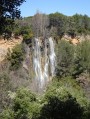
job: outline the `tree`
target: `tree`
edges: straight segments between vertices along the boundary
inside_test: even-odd
[[[72,96],[68,96],[67,99],[62,101],[63,100],[61,100],[57,97],[51,97],[48,102],[48,103],[43,106],[41,112],[40,119],[81,119],[83,114],[83,107],[82,109],[78,103],[77,103],[76,99],[72,98]]]
[[[57,61],[56,74],[57,76],[64,77],[71,75],[72,71],[72,67],[74,58],[74,46],[68,42],[63,40],[61,41],[60,42],[58,45],[56,56],[57,54]]]
[[[40,118],[38,119],[82,119],[84,110],[82,109],[84,109],[80,102],[78,101],[84,100],[84,97],[82,93],[81,95],[81,89],[79,90],[79,88],[75,80],[66,78],[67,79],[63,79],[58,82],[55,80],[54,79],[51,85],[47,90],[45,97],[46,101],[41,109]],[[78,90],[80,91],[79,93],[78,94]],[[78,95],[79,97],[76,96]]]
[[[83,15],[76,14],[71,17],[73,19],[74,23],[75,32],[78,34],[78,33],[80,34],[84,33],[82,34],[86,34],[85,35],[90,33],[90,18],[86,15],[83,16]],[[71,23],[70,22],[70,24],[71,24]]]
[[[49,26],[51,30],[52,27],[56,27],[57,31],[57,35],[60,36],[61,39],[64,34],[66,30],[66,25],[67,17],[64,15],[57,12],[53,14],[50,14],[49,16],[50,22]]]
[[[90,104],[88,100],[84,94],[84,93],[81,88],[75,80],[69,78],[65,78],[61,80],[60,79],[57,83],[57,80],[53,80],[53,81],[49,86],[47,90],[44,95],[39,96],[34,94],[27,88],[21,88],[16,90],[18,91],[14,92],[14,97],[13,95],[12,101],[13,104],[8,108],[3,111],[0,116],[0,119],[89,119],[90,117]],[[56,78],[55,76],[54,78]],[[13,92],[11,93],[13,94]]]
[[[47,15],[39,13],[38,11],[33,17],[32,20],[32,27],[34,34],[35,37],[45,36],[45,33],[47,28],[49,24],[49,20]]]
[[[11,26],[14,22],[14,18],[15,19],[20,17],[20,10],[17,8],[26,0],[1,0],[0,3],[0,24],[1,22],[0,27],[0,33],[2,34],[4,31],[5,27],[9,26],[8,25],[8,21],[9,19]]]
[[[77,31],[74,19],[73,17],[68,17],[68,21],[67,25],[68,23],[67,27],[68,25],[67,30],[67,32],[73,39],[76,35],[76,31]]]
[[[90,21],[88,16],[86,15],[84,15],[82,21],[83,21],[83,25],[82,23],[84,29],[84,33],[87,34],[88,34],[88,32],[90,28]]]
[[[17,69],[21,66],[22,62],[24,59],[25,52],[23,47],[22,44],[18,44],[20,45],[16,45],[12,50],[12,53],[8,53],[7,59],[10,61],[10,69],[13,70]]]
[[[15,117],[17,119],[28,119],[29,115],[31,116],[32,114],[32,105],[36,100],[36,98],[34,94],[30,92],[31,91],[25,88],[20,88],[22,89],[18,89],[16,93],[16,96],[14,100],[14,104],[13,109],[14,109]],[[29,112],[30,110],[30,114]]]
[[[21,88],[17,90],[14,97],[13,98],[13,104],[9,110],[8,108],[1,113],[0,118],[1,119],[36,119],[35,116],[36,115],[37,115],[39,107],[39,104],[36,103],[36,98],[35,94],[32,93],[29,89],[25,88]]]
[[[90,53],[89,55],[90,49],[90,41],[88,40],[82,42],[77,46],[76,50],[76,54],[74,62],[74,68],[73,75],[74,77],[78,76],[82,73],[86,72],[86,73],[90,74]]]

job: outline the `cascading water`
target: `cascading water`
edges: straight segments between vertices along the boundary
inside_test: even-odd
[[[49,60],[47,52],[48,51],[47,46],[47,38],[45,41],[45,63],[43,75],[44,76],[44,80],[47,81],[49,77],[48,64],[49,66]]]
[[[36,78],[35,78],[37,81],[39,85],[40,88],[44,83],[44,78],[42,73],[41,60],[41,56],[40,45],[39,40],[35,38],[35,42],[34,51],[34,59],[33,60],[34,64],[34,68],[36,76]]]
[[[49,39],[50,51],[50,56],[49,54],[50,62],[51,75],[53,77],[55,74],[55,68],[56,62],[55,57],[56,57],[54,49],[54,43],[51,37]]]
[[[34,51],[33,63],[35,74],[35,78],[39,87],[39,88],[43,88],[44,87],[46,82],[49,80],[50,75],[49,74],[49,69],[48,71],[50,65],[51,74],[52,78],[55,74],[55,59],[54,44],[52,38],[50,38],[48,39],[49,45],[50,48],[48,49],[47,44],[47,40],[45,40],[44,54],[46,55],[43,56],[44,62],[43,67],[42,69],[42,65],[41,58],[42,60],[41,51],[42,53],[40,46],[41,46],[40,41],[39,39],[35,38]],[[51,50],[49,52],[51,53],[49,54],[48,55],[48,50]]]

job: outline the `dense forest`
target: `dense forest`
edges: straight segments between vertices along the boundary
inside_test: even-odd
[[[36,28],[37,30],[39,33],[38,34],[39,36],[44,35],[44,33],[42,34],[40,30],[41,30],[44,32],[48,32],[48,35],[51,35],[61,38],[66,34],[71,36],[72,38],[77,36],[80,35],[85,35],[90,34],[90,17],[89,17],[86,15],[76,14],[72,16],[67,16],[57,12],[55,13],[54,13],[47,15],[43,14],[39,12],[37,12],[36,15],[29,17],[17,19],[15,20],[15,24],[11,19],[7,18],[5,22],[5,26],[3,26],[3,27],[0,31],[0,33],[5,35],[5,33],[7,37],[11,36],[13,32],[16,35],[24,35],[24,37],[31,38],[36,35],[35,33]],[[44,31],[45,30],[44,28],[46,24],[47,31]],[[41,29],[39,28],[42,27]],[[42,21],[42,25],[41,23]],[[35,28],[33,27],[37,27]]]
[[[26,28],[27,32],[27,35],[31,35],[26,37],[31,37],[35,35],[35,30],[38,29],[39,31],[38,35],[40,36],[45,34],[40,33],[41,31],[40,32],[40,27],[42,27],[42,29],[45,30],[44,27],[46,23],[48,25],[46,26],[48,31],[47,30],[46,32],[48,32],[48,35],[52,35],[52,36],[61,38],[66,34],[71,36],[72,38],[77,36],[80,35],[85,35],[90,34],[90,17],[89,17],[86,15],[74,14],[76,15],[71,16],[67,16],[57,12],[55,13],[54,13],[47,15],[37,12],[36,15],[35,15],[31,17],[23,18],[20,20],[16,20],[17,25],[18,23],[18,27],[15,31],[14,29],[15,34],[23,34],[24,36],[24,30],[22,33],[23,28],[25,30]],[[31,34],[28,34],[28,32],[30,33],[31,31]],[[34,27],[35,25],[36,29]],[[43,24],[43,26],[41,25]],[[45,32],[45,31],[42,31],[44,32]],[[42,21],[42,24],[41,23]]]
[[[23,39],[21,43],[16,45],[12,50],[12,52],[9,48],[4,60],[0,64],[0,119],[90,119],[90,52],[90,18],[86,15],[76,14],[72,16],[67,16],[57,12],[56,13],[52,13],[48,15],[38,12],[33,16],[22,18],[20,16],[20,10],[18,10],[18,6],[20,6],[25,0],[14,0],[13,3],[8,0],[6,0],[5,5],[3,0],[1,0],[0,5],[0,24],[0,39],[11,41],[15,38],[16,39],[21,36]],[[44,64],[45,66],[45,74],[48,78],[43,86],[39,85],[39,79],[41,76],[39,76],[38,81],[35,79],[35,75],[39,75],[34,72],[38,69],[38,73],[42,70],[44,70]],[[79,40],[78,44],[74,45],[71,41],[73,39]],[[47,63],[53,60],[52,59],[56,61],[52,63]],[[55,71],[50,72],[54,67]],[[37,64],[37,67],[33,66],[33,64]],[[41,63],[41,70],[40,67],[40,61]],[[56,73],[52,76],[53,72]],[[35,63],[34,63],[34,61],[39,61]],[[33,67],[35,67],[35,71],[34,70]],[[70,39],[68,42],[67,39]],[[41,75],[43,76],[41,72]],[[51,55],[51,60],[50,58]],[[47,67],[48,64],[48,69]]]

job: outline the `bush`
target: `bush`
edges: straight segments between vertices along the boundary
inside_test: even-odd
[[[62,41],[61,40],[59,44],[58,44],[56,53],[57,57],[57,64],[56,71],[56,75],[62,77],[70,76],[72,74],[72,70],[74,58],[74,46],[68,42],[63,40]]]
[[[8,109],[6,110],[4,110],[0,115],[0,119],[15,119],[14,116],[14,112],[12,110]]]
[[[16,45],[13,49],[11,54],[8,55],[8,59],[10,62],[10,69],[12,70],[16,70],[17,69],[21,66],[23,59],[24,61],[24,56],[25,54],[24,49],[21,43],[20,45]]]
[[[76,77],[81,74],[81,73],[86,72],[90,74],[90,52],[89,54],[90,50],[90,41],[88,40],[81,42],[76,48],[76,54],[74,62],[74,67],[73,74],[71,74],[75,77]]]
[[[57,78],[52,80],[54,81],[49,86],[43,97],[36,98],[29,90],[23,89],[17,91],[16,101],[14,102],[15,106],[18,98],[19,98],[19,103],[21,108],[17,108],[19,109],[21,110],[27,110],[28,113],[27,114],[26,111],[23,112],[21,111],[21,114],[26,113],[26,115],[28,115],[28,118],[33,119],[67,119],[89,119],[90,115],[90,112],[89,107],[90,103],[83,92],[83,90],[75,80],[69,77],[68,77],[61,79],[58,83]],[[27,105],[27,106],[25,105],[26,103]],[[17,112],[16,110],[15,113]]]
[[[25,88],[18,89],[16,92],[16,94],[13,100],[13,104],[11,109],[8,109],[1,114],[3,118],[0,119],[4,119],[24,119],[89,119],[90,117],[90,104],[86,97],[85,96],[82,90],[78,85],[75,80],[74,80],[69,77],[68,78],[62,79],[58,82],[54,80],[47,90],[43,96],[36,97],[31,91]]]
[[[52,96],[54,97],[49,98],[48,103],[43,106],[41,110],[40,118],[38,119],[81,119],[83,115],[83,109],[77,102],[75,98],[72,98],[72,96],[68,94],[69,95],[67,95],[65,100],[62,100],[58,97],[56,96]],[[60,95],[59,93],[58,95]]]
[[[35,95],[28,90],[29,89],[22,88],[18,90],[17,90],[15,99],[14,100],[14,105],[13,110],[14,108],[15,118],[18,119],[24,119],[22,118],[28,119],[29,115],[31,117],[33,115],[32,112],[33,108],[33,104],[36,100],[36,99]]]
[[[0,111],[1,111],[5,108],[9,106],[11,102],[8,95],[8,92],[11,88],[10,79],[8,74],[4,72],[2,73],[0,73]]]
[[[44,105],[41,110],[41,119],[43,118],[44,119],[50,118],[51,119],[88,119],[89,115],[90,117],[90,112],[88,106],[89,108],[90,102],[89,100],[88,100],[83,92],[82,88],[79,85],[75,80],[69,77],[67,78],[63,78],[60,80],[58,79],[56,78],[53,79],[53,83],[49,86],[47,91],[45,95],[44,101]],[[60,81],[58,82],[57,82],[58,80]]]

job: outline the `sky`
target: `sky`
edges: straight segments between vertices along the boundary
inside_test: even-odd
[[[77,13],[80,14],[85,15],[83,14],[88,14],[86,15],[90,16],[90,0],[26,0],[26,2],[25,2],[20,6],[21,14],[22,17],[32,16],[38,11],[42,12],[40,13],[44,13],[48,14],[58,12],[68,16],[71,16]]]

